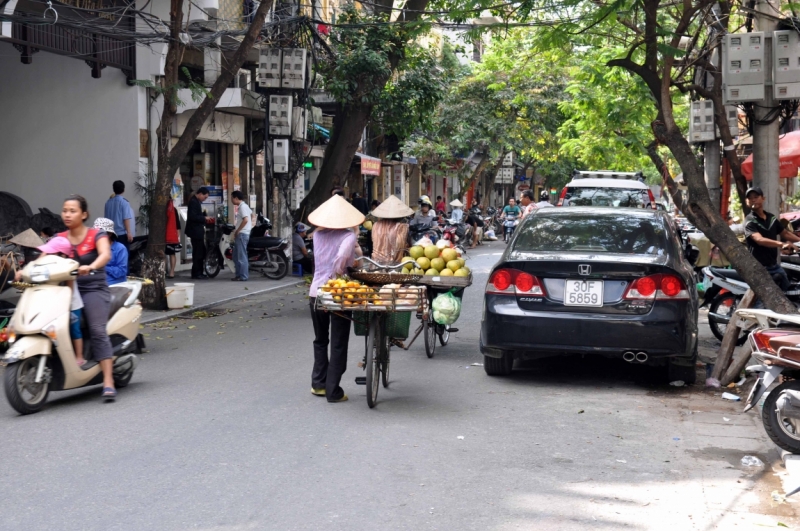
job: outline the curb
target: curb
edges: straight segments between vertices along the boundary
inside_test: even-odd
[[[255,295],[262,294],[286,288],[303,284],[303,280],[297,280],[280,285],[251,292],[199,305],[188,308],[163,312],[153,315],[144,317],[140,320],[140,324],[147,324],[185,315],[202,310],[217,306],[221,304]]]

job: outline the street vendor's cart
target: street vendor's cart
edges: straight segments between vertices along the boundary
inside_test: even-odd
[[[316,309],[334,312],[354,321],[356,335],[365,335],[365,354],[362,366],[366,372],[366,378],[356,378],[357,383],[365,383],[367,387],[367,402],[370,408],[376,407],[380,383],[387,388],[389,384],[390,351],[392,344],[407,337],[411,313],[427,311],[427,289],[423,286],[403,286],[396,283],[407,275],[391,275],[391,287],[384,285],[359,288],[353,293],[323,291],[316,299]],[[388,275],[371,273],[374,284],[382,284]],[[352,312],[351,318],[346,312]],[[353,273],[353,278],[359,275]]]

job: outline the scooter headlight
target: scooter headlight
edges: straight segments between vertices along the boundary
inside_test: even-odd
[[[32,266],[30,274],[30,278],[33,283],[41,283],[49,281],[50,277],[50,272],[48,266],[39,264]]]
[[[9,324],[6,329],[7,341],[9,345],[14,343],[16,339],[16,334],[12,324]]]

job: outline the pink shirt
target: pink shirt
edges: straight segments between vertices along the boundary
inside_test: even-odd
[[[316,297],[318,289],[328,280],[344,273],[348,267],[353,265],[355,257],[356,234],[350,229],[319,229],[313,233],[313,239],[314,245],[313,249],[315,270],[309,294],[310,297]]]

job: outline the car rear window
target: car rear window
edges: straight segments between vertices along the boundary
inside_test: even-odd
[[[575,187],[568,187],[564,198],[564,202],[563,206],[592,206],[645,208],[650,201],[647,190],[632,188],[590,187],[585,188]]]
[[[663,226],[657,221],[634,216],[618,215],[601,215],[584,213],[572,215],[537,216],[517,229],[518,233],[513,247],[513,251],[530,252],[601,252],[627,254],[664,255],[668,247],[667,235]]]

